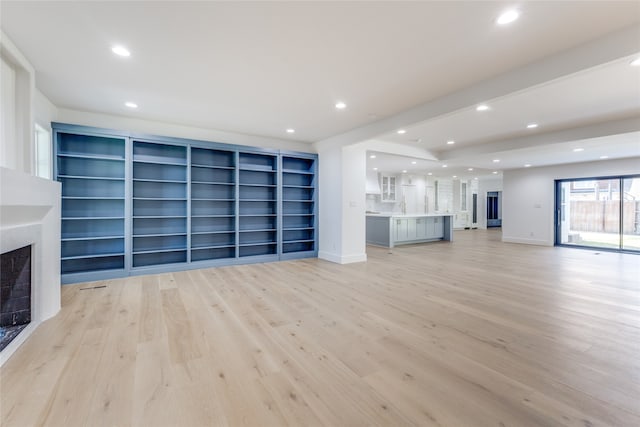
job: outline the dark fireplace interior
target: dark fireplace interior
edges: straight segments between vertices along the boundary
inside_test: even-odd
[[[31,247],[30,245],[0,255],[0,352],[28,325],[31,320]]]

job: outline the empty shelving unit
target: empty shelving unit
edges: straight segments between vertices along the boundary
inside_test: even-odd
[[[317,156],[313,154],[288,152],[210,142],[138,135],[124,132],[53,123],[56,155],[55,177],[62,183],[62,281],[66,283],[193,268],[317,256]]]
[[[282,253],[293,253],[309,251],[313,251],[315,247],[315,232],[316,228],[315,215],[315,190],[316,186],[315,177],[315,159],[286,156],[282,156],[282,174],[283,178],[282,191]]]
[[[187,262],[187,150],[184,146],[154,143],[143,141],[133,140],[133,224],[132,228],[133,246],[132,267],[138,267],[161,264],[182,263]]]
[[[198,261],[236,258],[236,160],[236,152],[228,151],[191,147],[191,261]]]
[[[277,255],[277,167],[278,159],[276,155],[266,154],[239,153],[239,257],[245,257],[259,255]]]
[[[108,270],[123,270],[125,266],[125,157],[126,139],[119,137],[107,137],[89,134],[83,135],[67,133],[58,135],[56,147],[56,161],[57,179],[62,183],[61,272],[65,275],[81,272],[96,272]]]

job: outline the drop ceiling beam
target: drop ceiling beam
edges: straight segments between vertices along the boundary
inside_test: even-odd
[[[567,129],[512,138],[506,138],[498,141],[475,145],[439,153],[439,160],[444,161],[453,159],[457,160],[482,155],[499,153],[516,150],[542,146],[603,137],[613,135],[617,135],[640,131],[640,115],[628,118],[575,127]],[[640,142],[638,146],[640,153]]]
[[[382,153],[391,154],[418,159],[438,161],[437,157],[431,152],[423,147],[398,143],[376,140],[369,140],[365,144],[367,150]]]
[[[633,25],[599,39],[578,46],[479,83],[475,85],[427,102],[398,114],[317,142],[314,145],[317,150],[349,145],[375,138],[381,135],[431,119],[498,98],[609,62],[639,53],[640,25]]]

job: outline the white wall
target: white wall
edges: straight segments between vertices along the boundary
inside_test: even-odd
[[[34,121],[43,128],[51,132],[51,122],[58,121],[58,108],[41,92],[36,89],[34,99]]]
[[[320,177],[319,190],[319,258],[343,264],[354,262],[366,261],[365,207],[366,171],[366,150],[364,143],[343,147],[337,147],[325,149],[319,152],[319,173]]]
[[[319,184],[319,257],[325,259],[335,262],[339,262],[339,256],[342,252],[342,241],[341,237],[342,233],[342,177],[340,172],[342,169],[342,151],[340,147],[335,149],[323,150],[319,152],[319,167],[318,171],[320,179]]]
[[[150,135],[173,137],[241,145],[305,152],[316,152],[312,144],[243,134],[210,129],[179,125],[165,122],[147,120],[130,117],[93,113],[59,108],[57,121],[64,123],[97,127],[109,129],[127,131]]]
[[[503,195],[503,202],[502,239],[506,242],[525,243],[552,246],[554,242],[554,213],[555,207],[554,192],[554,180],[591,177],[600,177],[635,174],[640,174],[640,157],[627,159],[570,164],[546,167],[521,169],[505,171],[503,175],[504,188]]]
[[[366,174],[366,148],[364,144],[357,144],[344,147],[342,151],[343,160],[342,165],[342,186],[343,190],[342,197],[342,263],[366,261],[366,227],[365,204]]]

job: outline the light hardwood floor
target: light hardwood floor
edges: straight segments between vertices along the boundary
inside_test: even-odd
[[[395,248],[391,254],[380,248],[368,247],[369,262],[342,266],[316,259],[188,271],[63,287],[63,308],[59,315],[43,324],[1,369],[1,426],[144,426],[206,426],[210,425],[255,426],[307,425],[348,426],[371,425],[478,426],[640,426],[640,256],[500,243],[499,231],[456,231],[455,241]]]

